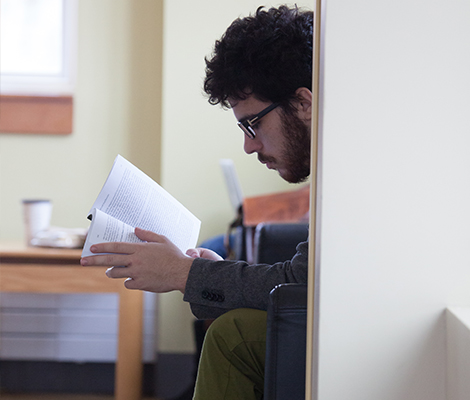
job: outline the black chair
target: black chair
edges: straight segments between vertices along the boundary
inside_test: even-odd
[[[301,284],[283,284],[275,287],[270,294],[270,300],[268,306],[265,371],[264,400],[299,400],[305,398],[306,331],[307,307],[307,285]]]
[[[264,395],[264,400],[298,400],[305,398],[306,330],[307,308],[307,284],[282,284],[277,286],[271,291],[268,306]],[[274,224],[261,224],[256,228],[254,244],[254,255],[255,263],[273,263],[290,259],[295,254],[297,243],[307,240],[308,236],[308,224]]]
[[[255,264],[260,263],[273,264],[277,262],[289,260],[295,255],[297,245],[301,242],[308,240],[308,223],[261,223],[256,227],[254,237],[254,252],[253,256]]]

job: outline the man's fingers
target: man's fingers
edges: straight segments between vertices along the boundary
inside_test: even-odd
[[[128,260],[128,256],[120,254],[104,254],[101,255],[85,257],[81,259],[81,266],[87,266],[91,265],[94,266],[127,266]]]
[[[140,289],[140,288],[135,280],[131,278],[127,278],[124,282],[124,286],[128,289]]]
[[[165,236],[161,235],[159,235],[151,231],[145,230],[140,228],[136,228],[135,231],[136,236],[140,239],[147,242],[152,242],[163,243],[167,240]]]
[[[121,278],[129,278],[129,269],[124,267],[111,267],[106,270],[106,275],[110,278],[118,279]]]
[[[107,253],[128,254],[132,254],[135,250],[135,243],[119,242],[104,242],[102,243],[95,244],[90,247],[91,252],[96,253]]]
[[[200,257],[200,251],[199,253],[198,249],[189,249],[186,251],[186,255],[192,258],[196,258]]]

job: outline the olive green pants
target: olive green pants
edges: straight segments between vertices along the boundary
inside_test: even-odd
[[[252,309],[236,309],[223,314],[212,323],[206,334],[203,346],[193,400],[225,400],[240,399],[247,400],[254,399],[259,400],[263,399],[266,338],[266,312]]]

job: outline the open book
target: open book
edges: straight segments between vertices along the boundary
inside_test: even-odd
[[[181,204],[152,179],[124,158],[118,154],[115,160],[111,171],[88,216],[91,222],[81,257],[93,255],[89,249],[92,244],[106,242],[141,242],[134,233],[134,227],[146,229],[165,236],[184,252],[188,249],[196,246],[199,234],[201,222]]]

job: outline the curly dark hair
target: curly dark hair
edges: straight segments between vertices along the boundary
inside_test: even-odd
[[[296,5],[293,9],[285,5],[267,10],[263,6],[258,8],[255,14],[241,19],[236,19],[229,27],[220,40],[216,41],[211,59],[206,58],[206,76],[204,82],[204,91],[208,94],[210,104],[220,104],[225,107],[230,108],[229,98],[240,100],[251,94],[264,101],[279,102],[284,108],[295,96],[295,91],[302,86],[312,90],[313,12],[299,9]]]

